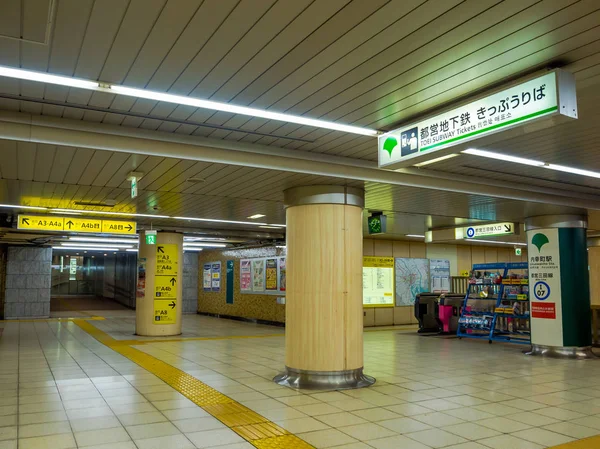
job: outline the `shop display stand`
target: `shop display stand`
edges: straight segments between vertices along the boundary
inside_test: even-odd
[[[502,283],[494,283],[491,278],[477,279],[469,279],[469,283],[461,311],[457,334],[459,338],[469,338],[486,339],[491,343],[495,341],[500,341],[525,344],[530,344],[530,332],[528,282],[527,278],[510,279],[511,271],[528,269],[528,263],[495,263],[491,264],[473,264],[473,272],[481,271],[485,272],[496,271],[502,274]]]

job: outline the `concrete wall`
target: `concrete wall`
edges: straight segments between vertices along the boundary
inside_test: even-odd
[[[199,275],[198,254],[195,252],[184,252],[183,283],[182,313],[197,313],[198,307],[198,287]]]
[[[9,247],[8,251],[6,271],[6,283],[4,313],[5,319],[26,318],[38,318],[49,317],[50,309],[51,275],[51,262],[52,252],[51,248],[31,247]]]

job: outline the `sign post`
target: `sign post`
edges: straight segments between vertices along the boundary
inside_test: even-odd
[[[591,344],[591,323],[586,228],[585,220],[567,216],[540,216],[526,220],[528,249],[532,354],[574,357],[586,357]]]

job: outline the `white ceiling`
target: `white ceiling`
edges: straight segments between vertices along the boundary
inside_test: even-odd
[[[574,73],[578,84],[580,120],[542,130],[481,147],[600,171],[596,104],[600,98],[600,6],[597,0],[367,0],[26,0],[4,0],[0,5],[0,64],[163,91],[383,129],[463,99],[488,88],[543,68],[560,66]],[[454,218],[520,220],[533,209],[531,204],[482,195],[447,192],[207,162],[12,141],[0,141],[0,196],[2,202],[36,201],[57,207],[73,207],[74,201],[118,200],[113,210],[147,212],[157,205],[161,214],[244,220],[254,213],[266,213],[268,222],[283,223],[282,192],[286,187],[318,183],[364,186],[367,192],[367,209],[398,213],[397,223],[416,213],[424,228],[446,223]],[[200,109],[12,79],[0,78],[0,109],[181,134],[269,145],[294,151],[301,150],[370,161],[377,159],[376,140],[372,138]],[[497,180],[596,195],[599,180],[494,162],[470,156],[461,156],[423,169],[432,175],[464,175],[480,182]],[[133,170],[144,172],[138,199],[131,200],[125,174]],[[202,177],[205,182],[192,185],[187,178]],[[49,30],[49,45],[39,44]],[[51,23],[47,26],[49,4]]]

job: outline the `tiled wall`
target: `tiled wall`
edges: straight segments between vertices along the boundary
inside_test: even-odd
[[[52,252],[51,248],[31,247],[9,247],[8,251],[6,271],[6,282],[4,311],[5,319],[48,317],[50,312],[51,272],[51,260]]]
[[[283,323],[285,319],[285,305],[277,304],[277,295],[242,294],[240,290],[239,273],[239,259],[258,257],[264,257],[280,255],[280,251],[272,246],[263,248],[216,251],[203,251],[199,253],[198,278],[198,311],[202,312]],[[204,292],[202,288],[202,267],[205,262],[222,261],[221,292]],[[226,304],[226,260],[234,260],[234,304]]]
[[[198,283],[199,279],[198,258],[198,253],[194,252],[186,252],[184,255],[183,284],[182,313],[196,313],[198,310]]]

